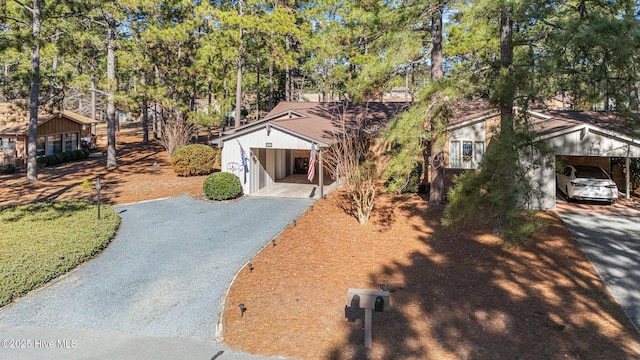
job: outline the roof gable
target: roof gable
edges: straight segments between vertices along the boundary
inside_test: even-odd
[[[17,103],[0,103],[0,134],[21,135],[25,135],[28,133],[29,119],[29,109]],[[48,112],[43,111],[39,112],[37,123],[39,126],[55,118],[62,118],[84,125],[92,124],[99,122],[89,118],[67,110]]]
[[[327,146],[335,142],[337,138],[336,135],[344,130],[360,129],[366,131],[375,132],[383,128],[393,116],[405,110],[411,104],[403,102],[373,102],[354,105],[334,102],[328,103],[293,102],[281,102],[262,120],[240,127],[234,132],[219,138],[216,142],[226,141],[267,126],[267,123],[287,133]]]
[[[639,140],[625,134],[627,127],[623,117],[615,112],[593,111],[549,110],[535,110],[527,109],[527,113],[531,118],[532,128],[538,140],[542,140],[560,136],[577,131],[591,131],[613,137],[628,143],[637,143]],[[481,102],[471,102],[458,110],[447,129],[450,131],[466,127],[499,115],[499,110]],[[515,107],[514,111],[522,111],[522,108]]]

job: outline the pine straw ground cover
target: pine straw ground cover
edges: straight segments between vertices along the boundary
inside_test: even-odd
[[[224,342],[231,347],[258,354],[275,355],[307,359],[640,359],[640,338],[621,308],[613,299],[556,214],[552,212],[539,214],[547,224],[546,231],[521,248],[508,248],[485,228],[455,233],[440,226],[441,210],[432,208],[417,196],[379,196],[371,224],[362,227],[342,210],[340,193],[331,193],[328,198],[318,202],[278,237],[275,246],[270,243],[252,260],[253,270],[242,269],[230,290],[224,312]],[[391,311],[373,315],[373,347],[367,351],[363,345],[364,332],[361,319],[352,324],[344,320],[347,288],[378,289],[380,284],[391,286]],[[245,304],[246,310],[241,317],[239,303]]]

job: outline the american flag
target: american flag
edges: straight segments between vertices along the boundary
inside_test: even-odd
[[[241,162],[243,167],[246,167],[247,165],[247,158],[244,151],[242,147],[239,142],[240,148]]]
[[[314,144],[311,145],[309,164],[308,165],[308,172],[307,177],[310,182],[312,182],[314,178],[315,172],[315,157],[316,157]]]
[[[241,161],[243,174],[244,176],[244,184],[246,184],[247,178],[248,167],[247,166],[247,157],[242,146],[238,140],[238,144],[240,148]]]

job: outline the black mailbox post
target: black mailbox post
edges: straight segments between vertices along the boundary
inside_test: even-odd
[[[358,308],[363,308],[365,311],[364,328],[365,326],[365,335],[364,344],[366,348],[371,348],[372,340],[372,333],[371,329],[372,317],[372,312],[382,312],[390,309],[389,292],[387,291],[381,291],[357,289],[348,289],[347,298],[347,303],[351,305],[351,309],[352,311]],[[347,316],[348,321],[352,320]]]

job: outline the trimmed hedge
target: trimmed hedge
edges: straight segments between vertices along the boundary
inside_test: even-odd
[[[235,174],[224,172],[217,172],[208,176],[203,183],[203,190],[208,199],[213,200],[226,200],[235,198],[243,194],[242,186],[239,179]]]
[[[15,165],[11,164],[0,164],[0,174],[11,174],[15,173],[16,169]]]
[[[201,144],[192,144],[181,147],[174,152],[171,158],[172,169],[180,176],[193,176],[208,175],[214,173],[217,155],[216,150],[209,146]]]
[[[78,150],[70,151],[61,153],[57,153],[48,155],[42,155],[37,157],[37,163],[39,167],[43,167],[60,164],[66,162],[88,158],[90,152],[86,149],[80,149]]]

